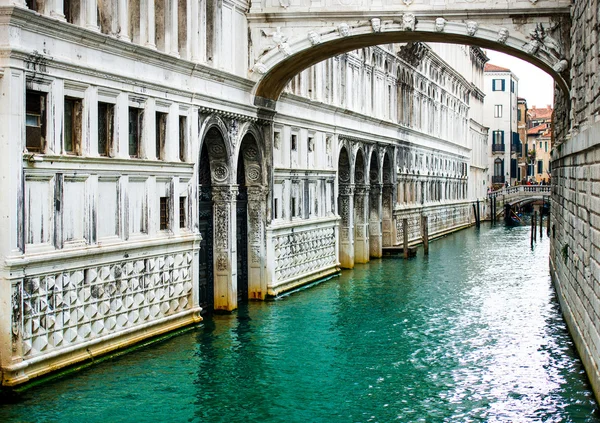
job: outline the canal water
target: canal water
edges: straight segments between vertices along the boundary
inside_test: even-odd
[[[427,259],[420,254],[412,260],[393,259],[375,260],[330,280],[272,302],[248,304],[233,315],[209,317],[201,327],[31,389],[13,397],[4,396],[0,411],[0,422],[127,422],[131,421],[238,422],[600,422],[600,414],[566,328],[549,278],[547,237],[530,249],[528,228],[483,227],[479,230],[471,228],[433,242]]]

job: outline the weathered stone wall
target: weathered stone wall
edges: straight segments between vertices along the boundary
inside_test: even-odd
[[[552,227],[550,260],[551,272],[564,315],[583,361],[596,396],[600,398],[600,374],[598,370],[600,363],[600,117],[600,83],[597,73],[600,62],[598,51],[599,0],[576,0],[572,9],[571,48],[571,65],[570,132],[561,131],[567,115],[562,109],[562,97],[556,98],[559,114],[554,117],[558,120],[557,145],[553,152],[552,173],[553,188],[552,199]]]

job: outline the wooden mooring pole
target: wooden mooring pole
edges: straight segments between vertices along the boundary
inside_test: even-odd
[[[403,220],[403,255],[405,259],[408,259],[409,254],[408,245],[408,219],[406,218],[404,219]]]
[[[478,198],[477,200],[476,218],[476,223],[478,229],[480,226],[480,203]]]
[[[428,255],[429,253],[429,246],[428,225],[428,218],[427,216],[423,216],[421,217],[422,221],[421,223],[422,227],[422,239],[424,251],[424,255]]]
[[[539,218],[540,216],[539,225],[540,225],[539,228],[540,241],[542,240],[543,234],[543,215],[541,210],[540,209],[540,213]]]
[[[536,220],[535,211],[533,215],[532,214],[531,226],[531,230],[530,239],[531,247],[533,248],[534,243],[535,229],[535,218]]]

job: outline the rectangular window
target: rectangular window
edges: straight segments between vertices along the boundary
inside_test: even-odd
[[[46,125],[46,94],[44,93],[32,91],[26,91],[26,147],[29,152],[43,152],[45,147]]]
[[[160,230],[167,230],[169,225],[169,216],[168,197],[160,197]]]
[[[274,200],[274,209],[273,211],[274,217],[276,220],[279,216],[278,215],[278,200],[276,197]]]
[[[297,135],[293,134],[291,136],[291,150],[296,151],[297,149]]]
[[[517,110],[517,117],[518,121],[521,121],[522,112],[520,108],[518,109]]]
[[[186,116],[179,116],[179,157],[180,161],[185,162],[186,158],[185,159],[186,143],[186,134],[187,120]]]
[[[312,137],[308,137],[308,150],[309,152],[313,152],[314,150],[314,138]]]
[[[132,107],[129,107],[129,146],[128,148],[129,152],[129,156],[134,158],[139,156],[139,151],[143,121],[143,111],[144,110]]]
[[[64,118],[63,147],[65,152],[69,154],[80,154],[81,150],[81,139],[82,117],[82,101],[79,99],[65,98],[64,103]]]
[[[187,197],[183,196],[179,198],[179,227],[181,228],[185,228],[186,226],[186,198]]]
[[[505,91],[505,80],[503,79],[493,79],[492,82],[493,87],[493,91]]]
[[[157,160],[161,160],[164,159],[164,150],[166,135],[166,129],[167,115],[166,113],[156,112],[155,127],[156,127],[155,138],[155,146],[156,152],[155,152]]]
[[[297,198],[293,197],[291,199],[291,218],[296,217],[296,199]]]
[[[498,130],[494,131],[493,132],[493,144],[497,145],[502,144],[504,144],[504,131]]]
[[[516,86],[515,81],[511,79],[511,93],[514,93],[515,91]]]
[[[113,104],[98,102],[98,154],[101,156],[108,156],[113,141],[114,125],[114,106]]]
[[[502,105],[494,105],[494,117],[497,118],[501,118],[502,116]]]
[[[548,150],[548,144],[547,140],[544,144],[545,151],[547,154]]]
[[[537,165],[537,172],[538,174],[542,174],[543,172],[543,162],[542,160],[538,160]]]

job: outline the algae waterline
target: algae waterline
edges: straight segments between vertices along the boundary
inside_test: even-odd
[[[600,422],[598,409],[560,313],[548,273],[548,237],[529,249],[529,227],[506,228],[483,225],[481,231],[471,228],[431,243],[429,257],[419,256],[409,260],[376,260],[308,289],[277,301],[249,304],[234,314],[209,317],[201,327],[156,344],[151,345],[17,394],[0,406],[0,421],[123,422],[134,420],[147,421],[259,422],[555,421]]]

